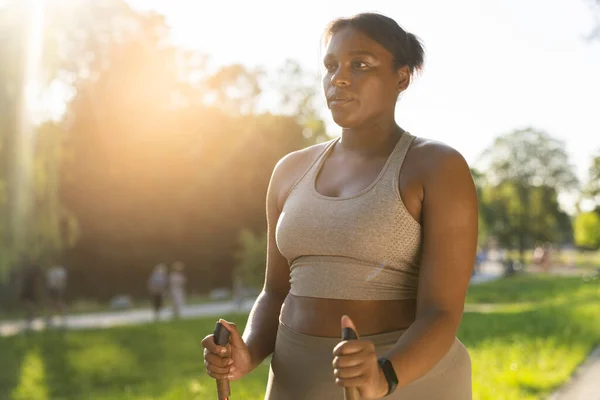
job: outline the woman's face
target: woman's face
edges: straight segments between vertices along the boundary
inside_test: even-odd
[[[393,58],[390,52],[368,36],[352,27],[346,27],[334,34],[328,42],[323,62],[325,70],[323,85],[328,106],[336,123],[343,128],[356,128],[390,118],[394,119],[394,111],[398,93],[404,88],[403,81],[407,79],[405,67],[394,71],[393,66]]]

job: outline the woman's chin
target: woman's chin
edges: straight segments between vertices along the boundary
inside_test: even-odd
[[[347,129],[354,128],[352,127],[356,126],[356,122],[350,115],[346,114],[332,112],[332,116],[333,120],[336,124],[342,128]]]

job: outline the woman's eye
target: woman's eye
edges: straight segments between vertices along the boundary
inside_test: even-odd
[[[359,69],[363,69],[369,66],[368,65],[368,64],[364,62],[360,61],[354,61],[352,64],[353,68]]]
[[[331,63],[329,63],[324,65],[326,70],[329,72],[333,72],[336,68],[336,65]]]

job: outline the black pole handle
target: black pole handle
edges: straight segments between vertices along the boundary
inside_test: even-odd
[[[217,322],[216,325],[214,333],[214,343],[220,346],[224,346],[228,343],[230,335],[230,332],[219,322]]]
[[[360,396],[358,388],[344,388],[344,400],[360,400]],[[355,340],[359,338],[356,333],[353,329],[345,326],[342,330],[342,340]]]
[[[348,327],[344,327],[342,330],[342,340],[357,340],[358,338],[357,334],[356,333],[352,328]]]
[[[229,340],[230,332],[219,322],[217,322],[213,335],[213,339],[215,344],[225,347]],[[228,378],[223,380],[216,380],[218,400],[228,400],[230,395],[230,384]],[[226,356],[230,356],[227,353]]]

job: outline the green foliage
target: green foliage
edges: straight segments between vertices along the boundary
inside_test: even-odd
[[[481,212],[480,212],[478,216],[478,246],[483,247],[485,247],[488,243],[490,239],[489,230],[489,226],[488,228],[487,223],[483,216]]]
[[[266,260],[267,236],[266,232],[255,234],[249,230],[245,229],[240,232],[240,238],[239,243],[240,249],[236,256],[237,264],[234,273],[241,281],[245,287],[255,288],[259,288],[263,287],[266,264]]]
[[[476,188],[478,197],[479,204],[478,227],[478,245],[484,247],[488,244],[489,238],[489,229],[488,222],[485,217],[485,204],[482,200],[484,185],[485,177],[483,173],[474,168],[470,169]]]
[[[584,189],[584,194],[591,199],[595,201],[597,206],[600,207],[600,153],[593,158],[590,166],[588,171],[589,179],[588,183]]]
[[[491,147],[482,154],[482,161],[487,165],[481,199],[481,210],[489,235],[496,237],[502,246],[519,249],[523,260],[525,249],[532,246],[537,241],[546,241],[563,243],[571,241],[572,236],[569,216],[560,209],[558,202],[558,192],[575,189],[578,184],[563,143],[545,132],[529,128],[511,132],[497,138]]]
[[[510,182],[506,182],[496,186],[488,186],[484,188],[481,199],[482,205],[482,215],[491,235],[497,238],[501,245],[510,248],[519,248],[519,238],[523,237],[525,246],[532,246],[537,241],[560,243],[568,242],[571,237],[570,219],[560,208],[557,199],[558,195],[554,189],[545,187],[536,187],[528,188],[524,199],[520,196],[518,187]]]
[[[77,222],[73,215],[61,205],[59,197],[59,170],[62,156],[61,145],[63,134],[62,130],[54,123],[45,123],[35,129],[36,142],[31,163],[30,181],[26,188],[20,188],[27,196],[26,200],[29,204],[27,208],[27,213],[21,216],[20,225],[23,232],[20,242],[8,242],[4,235],[2,245],[6,249],[8,254],[2,261],[2,270],[6,271],[20,257],[25,254],[35,258],[44,265],[56,261],[55,257],[67,248],[74,245],[77,239]],[[3,203],[6,212],[13,210],[14,204]],[[7,236],[10,228],[5,226]]]
[[[545,132],[531,128],[526,128],[513,131],[504,135],[497,137],[491,147],[485,150],[482,156],[490,164],[485,174],[491,184],[495,185],[505,182],[510,182],[523,187],[545,187],[563,190],[577,188],[578,182],[566,151],[564,142],[554,138]]]
[[[40,5],[30,2],[10,1],[3,5],[0,16],[0,108],[2,115],[0,122],[0,253],[0,284],[7,278],[9,269],[15,266],[24,253],[47,261],[57,254],[67,242],[73,243],[76,238],[76,222],[71,214],[61,205],[56,196],[59,185],[54,172],[60,162],[56,146],[47,143],[35,144],[29,142],[48,135],[39,132],[47,127],[35,128],[32,116],[25,107],[25,89],[32,77],[40,78],[40,87],[43,91],[52,83],[73,84],[73,79],[90,73],[92,63],[101,61],[100,52],[90,52],[94,42],[96,49],[102,48],[106,38],[111,36],[118,37],[124,30],[130,30],[131,26],[114,29],[114,17],[131,12],[123,0],[105,0],[93,2],[76,2],[57,0],[49,0]],[[42,41],[41,65],[39,70],[24,68],[32,54],[27,43],[34,43],[38,39]],[[40,39],[30,35],[37,30],[32,26],[33,16],[32,5],[45,8],[41,11],[44,15]],[[64,223],[64,232],[69,239],[65,241],[58,226]],[[52,182],[45,181],[52,175]],[[45,167],[51,172],[46,175]]]
[[[575,220],[574,228],[575,232],[575,241],[576,245],[585,248],[594,250],[600,248],[600,216],[596,211],[587,212],[578,214]]]
[[[17,196],[16,189],[17,185],[14,172],[14,167],[16,160],[14,133],[18,127],[17,122],[19,100],[20,94],[19,83],[23,81],[25,47],[23,43],[26,36],[24,29],[25,11],[23,7],[16,7],[16,1],[4,6],[0,15],[0,108],[1,112],[0,123],[0,284],[7,279],[9,267],[16,257],[15,238],[18,227],[14,222],[18,219],[16,201]]]
[[[64,132],[59,126],[53,123],[46,123],[37,128],[36,153],[33,169],[34,203],[29,221],[26,247],[30,255],[34,256],[44,264],[56,262],[56,257],[64,250],[75,245],[78,235],[78,227],[77,222],[73,215],[60,204],[59,193],[60,183],[59,179],[62,157],[62,144]]]
[[[221,109],[231,113],[238,114],[236,113],[250,114],[254,113],[257,101],[261,91],[259,80],[263,74],[263,71],[259,69],[252,71],[240,64],[222,66],[214,75],[208,77],[205,82],[205,87],[213,93],[215,105]]]

